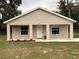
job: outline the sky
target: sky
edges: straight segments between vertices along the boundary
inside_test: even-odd
[[[27,12],[26,11],[36,7],[39,6],[50,9],[51,10],[57,10],[58,1],[60,0],[22,0],[22,2],[21,6],[17,9],[22,10],[23,13]]]

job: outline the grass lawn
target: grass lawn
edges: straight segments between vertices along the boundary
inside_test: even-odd
[[[79,57],[79,43],[74,42],[68,43],[60,43],[56,42],[52,43],[37,43],[32,41],[28,42],[7,42],[6,40],[6,36],[0,36],[0,59],[78,59]],[[79,35],[77,34],[75,34],[74,37],[79,37]]]

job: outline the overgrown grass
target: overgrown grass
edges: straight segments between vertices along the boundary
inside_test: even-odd
[[[79,38],[79,33],[74,33],[74,38]]]
[[[65,42],[60,43],[56,42],[50,43],[37,43],[32,41],[24,42],[7,42],[6,39],[6,34],[5,36],[1,35],[3,36],[0,35],[0,59],[78,59],[79,57],[79,43],[77,42],[63,43]],[[75,37],[79,37],[79,34],[75,34],[74,38]]]

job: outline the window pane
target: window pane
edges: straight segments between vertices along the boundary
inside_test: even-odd
[[[21,35],[28,35],[28,26],[21,26]]]
[[[21,26],[21,30],[28,30],[28,26]]]
[[[59,34],[59,28],[52,28],[52,34]]]
[[[21,31],[21,35],[27,35],[28,33],[28,31]]]

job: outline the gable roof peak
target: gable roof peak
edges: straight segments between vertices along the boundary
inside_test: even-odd
[[[76,22],[76,21],[72,19],[59,14],[52,11],[47,8],[39,6],[37,7],[36,7],[30,10],[25,13],[15,17],[8,20],[3,23],[5,24],[13,20],[23,16],[29,13],[39,9],[46,11],[57,16],[61,17],[70,21],[74,23]]]

